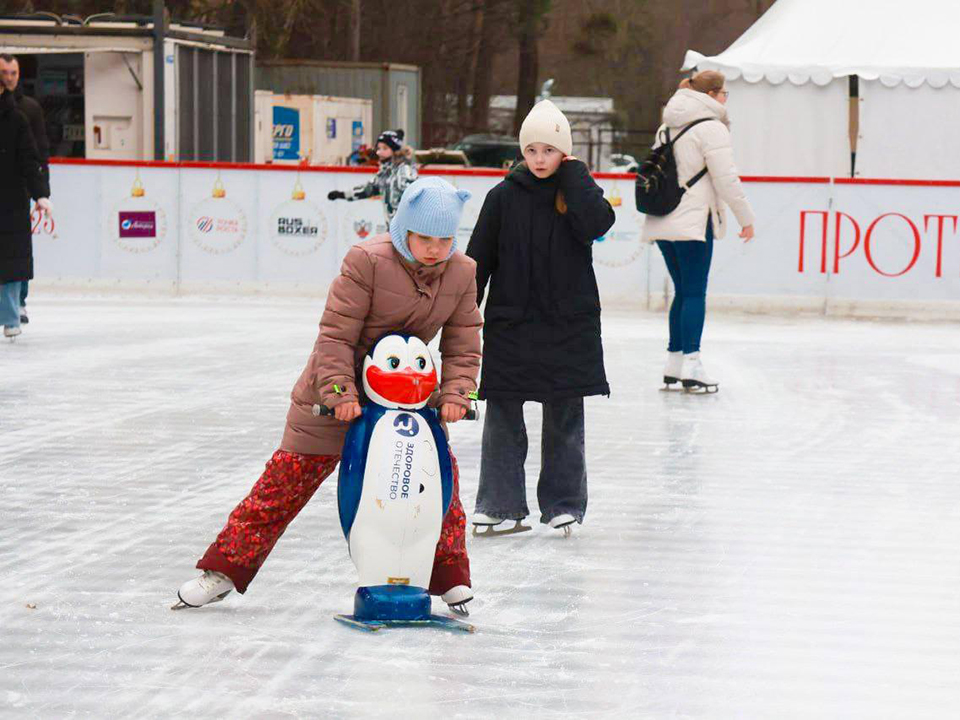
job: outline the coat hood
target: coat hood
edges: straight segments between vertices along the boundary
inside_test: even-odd
[[[676,128],[685,126],[692,122],[703,119],[716,119],[729,126],[728,112],[725,106],[708,95],[691,89],[684,88],[677,91],[667,103],[663,112],[663,122],[667,127]]]

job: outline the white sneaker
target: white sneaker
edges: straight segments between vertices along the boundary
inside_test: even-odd
[[[474,597],[472,589],[464,585],[460,585],[452,588],[445,593],[441,595],[442,601],[448,604],[451,611],[456,614],[463,616],[470,616],[466,606]]]
[[[563,530],[564,536],[569,537],[572,533],[573,526],[576,522],[576,518],[569,514],[564,513],[556,516],[549,521],[548,524],[551,528]]]
[[[700,352],[683,355],[683,367],[681,373],[681,379],[684,389],[689,392],[700,392],[713,393],[718,391],[718,383],[706,373],[700,358]]]
[[[4,337],[8,338],[12,338],[16,337],[20,335],[22,331],[19,326],[4,326],[3,331]]]
[[[670,389],[670,386],[680,382],[684,355],[681,351],[673,352],[667,352],[667,360],[663,372],[663,381],[667,389]]]
[[[174,605],[172,609],[178,609],[182,606],[189,607],[200,607],[207,604],[220,601],[235,588],[233,581],[222,573],[207,570],[199,577],[184,583],[178,591],[179,604]]]

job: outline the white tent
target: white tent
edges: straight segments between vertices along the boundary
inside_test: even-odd
[[[710,58],[689,50],[683,69],[716,69],[728,76],[729,102],[739,168],[743,175],[781,175],[850,177],[853,151],[856,177],[960,180],[960,0],[779,0],[725,52]]]

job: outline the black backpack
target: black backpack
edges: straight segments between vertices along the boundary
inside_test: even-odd
[[[695,121],[684,127],[676,137],[671,140],[669,128],[665,129],[665,141],[659,146],[653,149],[638,169],[635,188],[637,209],[642,213],[655,216],[664,216],[670,214],[680,203],[685,192],[695,185],[708,171],[706,167],[694,176],[682,188],[679,182],[673,146],[685,133],[695,126],[711,120],[708,118]]]

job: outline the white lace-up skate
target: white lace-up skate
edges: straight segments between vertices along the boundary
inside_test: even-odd
[[[679,390],[679,387],[673,387],[681,382],[681,375],[683,363],[683,354],[681,351],[673,352],[667,352],[667,360],[663,372],[664,391]]]
[[[514,534],[531,530],[532,527],[524,525],[522,519],[515,521],[515,525],[511,528],[500,530],[495,529],[500,525],[505,522],[505,519],[480,513],[474,513],[471,519],[472,524],[474,525],[473,536],[493,536]]]
[[[469,616],[469,612],[466,606],[474,597],[472,589],[464,585],[457,585],[441,595],[442,601],[446,603],[451,611],[456,614],[465,617]]]
[[[202,575],[183,584],[178,592],[179,602],[170,608],[175,610],[187,607],[196,608],[211,603],[220,601],[235,588],[233,581],[223,574],[215,571],[206,570]]]
[[[4,337],[10,339],[12,342],[14,338],[20,335],[22,331],[19,326],[4,326],[3,331]]]
[[[716,393],[718,390],[718,383],[707,374],[700,359],[700,352],[683,355],[683,367],[681,373],[681,379],[684,390],[690,393]]]
[[[562,530],[565,537],[570,537],[572,533],[573,527],[576,522],[576,518],[569,514],[564,513],[556,516],[549,521],[548,524],[551,528]]]

